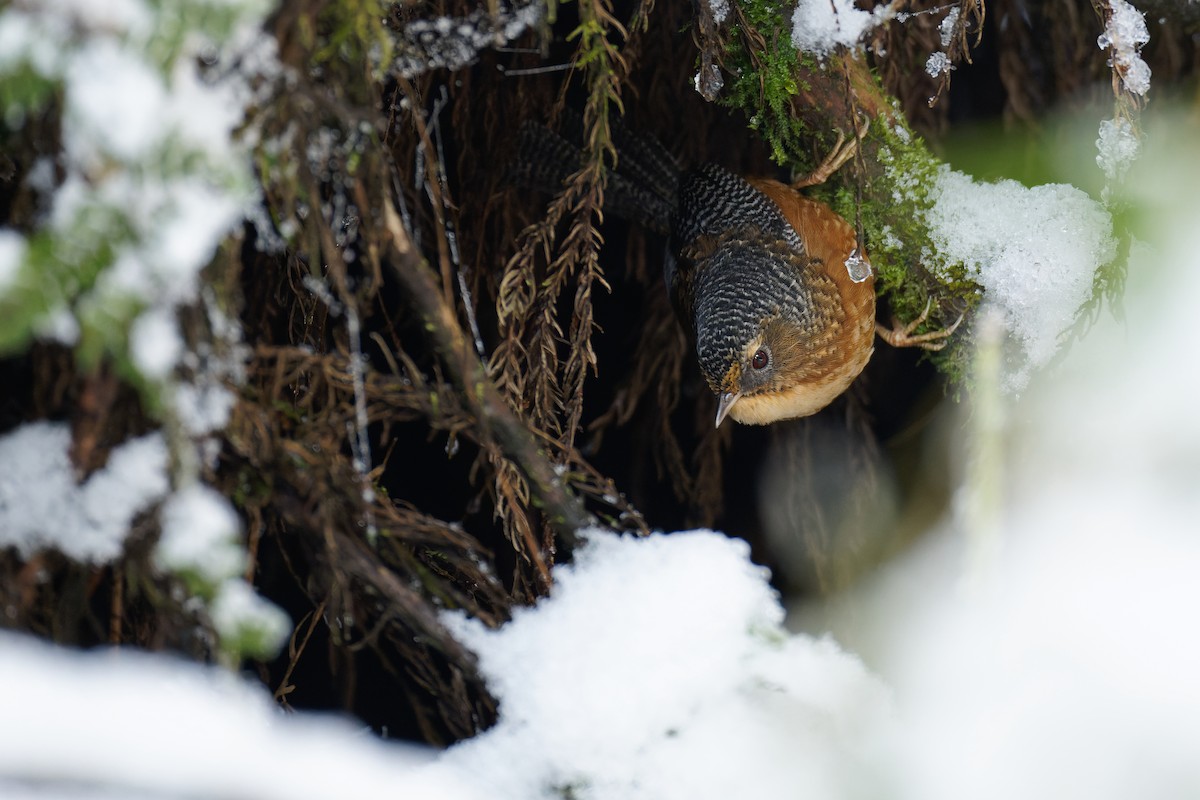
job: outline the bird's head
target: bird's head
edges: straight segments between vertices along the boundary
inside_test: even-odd
[[[715,250],[703,265],[697,265],[694,304],[697,357],[706,382],[718,398],[717,426],[727,415],[740,422],[763,423],[784,417],[766,410],[773,397],[784,395],[800,379],[805,368],[802,343],[812,310],[810,294],[793,262],[795,254],[779,248],[754,242],[732,241]]]
[[[743,340],[741,348],[728,353],[723,360],[723,373],[704,376],[718,398],[717,427],[727,415],[742,423],[759,424],[797,415],[770,412],[803,377],[804,366],[800,348],[797,344],[801,331],[786,319],[777,315],[763,320],[758,331]]]

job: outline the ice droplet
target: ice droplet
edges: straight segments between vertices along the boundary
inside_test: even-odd
[[[866,259],[862,257],[857,248],[855,248],[844,262],[850,279],[855,283],[860,283],[866,281],[872,274],[872,269],[870,264]]]

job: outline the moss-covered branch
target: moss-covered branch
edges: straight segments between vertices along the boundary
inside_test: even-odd
[[[924,263],[930,239],[924,220],[933,201],[928,194],[941,163],[906,123],[895,102],[875,76],[864,54],[842,47],[822,60],[798,50],[789,37],[790,23],[783,10],[766,3],[741,3],[726,38],[725,67],[734,77],[723,103],[743,110],[771,148],[773,159],[801,175],[817,166],[830,150],[861,134],[854,157],[827,184],[811,189],[855,225],[877,273],[877,288],[892,313],[902,320],[916,319],[930,302],[933,311],[920,331],[944,329],[979,302],[981,289],[962,272],[933,274]],[[938,364],[952,375],[959,375],[968,352],[952,345],[934,357]]]

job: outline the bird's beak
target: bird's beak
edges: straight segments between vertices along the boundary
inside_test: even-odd
[[[716,417],[715,426],[719,427],[724,419],[738,399],[742,396],[740,392],[725,392],[720,395]]]

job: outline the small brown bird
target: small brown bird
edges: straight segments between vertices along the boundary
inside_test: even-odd
[[[848,388],[869,362],[877,332],[894,346],[916,345],[931,348],[950,331],[911,336],[915,324],[890,330],[876,325],[874,279],[864,252],[859,254],[854,227],[826,205],[804,196],[794,187],[768,178],[743,179],[713,163],[682,173],[658,141],[614,129],[619,161],[606,189],[606,209],[668,236],[663,275],[674,307],[694,341],[701,371],[718,402],[716,425],[727,416],[744,424],[763,424],[815,414]],[[527,184],[557,190],[565,176],[562,164],[578,164],[578,149],[545,128],[524,129],[518,176]]]
[[[668,287],[682,319],[692,323],[701,371],[718,398],[717,425],[728,415],[740,423],[761,424],[814,414],[840,395],[862,371],[872,354],[875,331],[874,277],[854,281],[846,264],[858,247],[854,228],[827,206],[803,196],[789,186],[770,179],[744,180],[712,164],[682,176],[666,271]]]

